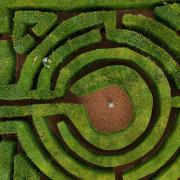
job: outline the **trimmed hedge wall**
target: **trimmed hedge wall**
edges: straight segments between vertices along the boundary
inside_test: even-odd
[[[15,153],[16,143],[12,141],[5,141],[5,140],[0,142],[0,179],[7,180],[11,179],[11,175],[13,171],[13,157]]]
[[[82,0],[76,0],[78,1],[71,0],[67,1],[61,0],[45,0],[47,1],[41,0],[34,0],[30,2],[29,1],[25,2],[24,0],[7,0],[4,2],[0,2],[0,7],[7,8],[17,9],[20,8],[31,8],[46,9],[60,11],[80,10],[96,8],[103,9],[107,9],[105,8],[112,9],[120,9],[137,8],[154,7],[155,5],[162,4],[163,6],[163,2],[175,2],[175,0],[163,0],[165,1],[159,0],[112,0],[113,1],[105,0],[92,1]]]
[[[13,179],[16,180],[21,180],[25,179],[32,180],[39,180],[40,178],[40,176],[36,169],[34,167],[26,156],[25,154],[21,153],[22,154],[17,154],[14,158],[14,168]]]
[[[7,0],[0,2],[0,47],[0,173],[0,179],[41,179],[42,173],[51,179],[69,180],[74,179],[101,179],[106,180],[115,179],[117,175],[114,168],[132,163],[125,171],[121,172],[123,179],[131,180],[142,179],[148,176],[158,179],[172,178],[177,179],[180,175],[178,170],[179,160],[178,155],[173,163],[164,168],[164,164],[177,153],[180,144],[179,129],[180,112],[179,114],[180,100],[178,94],[180,87],[180,69],[179,65],[180,49],[180,39],[177,32],[179,28],[179,4],[172,0],[163,1],[159,0],[102,0],[94,1],[80,0],[76,1],[50,0],[34,0],[30,1],[18,0]],[[93,128],[88,118],[88,114],[83,104],[62,103],[69,91],[76,96],[84,96],[111,85],[119,86],[125,90],[133,103],[134,118],[131,124],[124,130],[113,133],[100,133]],[[147,8],[153,8],[155,17],[151,18],[141,15],[133,15],[123,11],[121,27],[117,28],[117,22],[121,19],[114,9]],[[53,115],[65,115],[69,120],[61,118],[57,125],[60,133],[59,140],[53,131],[49,119]],[[119,64],[101,68],[83,76],[85,72],[93,66],[105,62]],[[16,155],[16,141],[8,140],[12,135],[16,136],[24,152]],[[15,74],[18,69],[19,53],[25,60],[19,76]],[[62,11],[76,12],[67,16],[74,16],[64,20],[64,15]],[[164,136],[163,146],[156,147],[160,142]],[[89,143],[92,148],[88,149],[83,142]],[[82,139],[77,138],[76,131],[81,135]],[[49,60],[47,67],[44,61],[45,58]],[[53,83],[53,78],[58,75],[57,81]],[[152,157],[147,155],[154,150]],[[102,153],[98,153],[94,149],[99,149]],[[143,157],[143,162],[136,160]],[[132,144],[138,139],[138,144]],[[81,79],[75,79],[81,75]],[[171,116],[177,119],[171,120]],[[76,130],[72,131],[72,125]],[[176,110],[177,114],[172,114]]]
[[[173,4],[172,4],[165,6],[156,7],[154,13],[155,11],[155,15],[162,20],[170,25],[173,29],[178,30],[180,30],[180,4],[175,3]]]
[[[16,63],[15,60],[15,56],[13,52],[13,48],[11,46],[10,42],[4,41],[0,41],[0,69],[1,67],[0,74],[0,87],[5,86],[11,84],[14,79],[15,67]]]
[[[15,13],[14,24],[13,36],[14,40],[14,47],[17,53],[21,54],[25,54],[31,50],[34,46],[36,42],[35,39],[28,34],[26,34],[28,29],[28,28],[32,27],[32,29],[33,33],[40,37],[45,36],[57,21],[57,16],[53,13],[44,12],[36,11],[18,11]]]
[[[155,38],[161,42],[165,45],[176,54],[179,59],[180,55],[180,38],[176,33],[166,26],[150,18],[145,17],[145,16],[126,14],[123,18],[123,23],[128,27],[134,28],[143,32],[148,33],[154,38]]]

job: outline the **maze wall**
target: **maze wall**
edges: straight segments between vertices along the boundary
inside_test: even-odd
[[[180,145],[180,39],[180,5],[177,1],[147,0],[114,0],[110,1],[70,0],[0,0],[0,180],[14,179],[19,180],[30,179],[34,180],[38,179],[69,180],[73,179],[98,180],[135,180],[140,179],[177,180],[180,176],[180,159],[179,155]],[[123,88],[130,98],[133,105],[134,117],[132,122],[126,129],[113,133],[100,133],[95,130],[90,123],[88,114],[83,104],[75,102],[74,98],[88,95],[113,85]]]

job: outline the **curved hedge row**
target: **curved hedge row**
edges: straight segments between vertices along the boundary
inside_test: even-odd
[[[0,144],[0,178],[4,177],[3,178],[4,180],[8,180],[11,179],[11,175],[13,171],[12,172],[13,162],[13,158],[15,151],[16,146],[15,142],[11,141],[1,141]]]
[[[29,27],[33,27],[32,28],[33,33],[40,37],[45,36],[57,21],[57,15],[53,13],[44,12],[36,11],[18,11],[15,13],[14,22],[13,38],[14,46],[15,51],[20,54],[25,54],[31,50],[34,46],[36,42],[35,39],[28,34],[26,34]]]
[[[9,10],[2,8],[0,5],[0,34],[4,34],[8,33],[7,34],[11,33],[11,27],[10,23],[11,23],[10,19],[12,18],[10,11],[7,11]]]
[[[108,179],[114,179],[118,175],[115,171],[117,166],[128,166],[121,173],[123,179],[134,180],[153,175],[153,179],[174,178],[179,178],[178,170],[179,160],[178,156],[170,166],[164,167],[167,161],[173,157],[179,148],[180,140],[179,133],[180,115],[179,110],[180,68],[178,62],[180,54],[180,39],[177,32],[172,31],[179,29],[179,3],[162,6],[165,2],[161,0],[150,0],[146,1],[136,0],[89,1],[85,0],[72,1],[54,0],[35,0],[26,2],[21,0],[0,2],[0,34],[0,38],[5,39],[0,41],[0,63],[1,67],[0,74],[0,179],[41,179],[44,173],[49,179]],[[72,93],[78,98],[114,84],[123,88],[132,100],[135,114],[133,122],[124,130],[113,133],[100,133],[93,128],[89,121],[87,112],[82,104],[64,103]],[[116,24],[119,20],[118,13],[106,9],[155,7],[154,12],[159,19],[152,19],[144,16],[127,14],[123,10],[122,21],[123,26],[117,28]],[[27,55],[20,74],[20,78],[15,80],[15,70],[19,70],[18,63],[16,69],[15,53]],[[16,136],[24,152],[17,154],[16,143],[7,139],[11,139],[12,134]],[[64,16],[65,13],[57,13],[58,10],[69,11],[81,11],[85,13]],[[111,66],[91,71],[91,67],[96,67],[96,63],[102,67],[101,63],[110,64]],[[66,115],[66,119],[56,119],[59,123],[49,120],[55,115]],[[51,128],[55,124],[59,127],[60,140]],[[81,135],[81,139],[77,138],[77,132]],[[45,63],[44,59],[48,60],[48,67]],[[178,113],[173,115],[175,108]],[[86,75],[89,68],[91,73]],[[59,76],[56,82],[56,77],[59,72]],[[86,144],[91,145],[90,150]],[[31,120],[26,122],[26,117]],[[133,143],[138,140],[138,145]],[[14,49],[11,47],[14,42]],[[176,121],[171,120],[176,117]],[[86,12],[90,10],[95,12]],[[40,43],[37,39],[42,40]],[[21,57],[17,61],[21,61]],[[114,63],[119,65],[112,65]]]
[[[35,0],[31,2],[24,2],[24,0],[7,0],[4,2],[0,2],[0,7],[13,9],[24,8],[34,8],[47,9],[59,11],[82,10],[87,9],[98,8],[102,9],[106,8],[111,9],[135,8],[139,8],[152,7],[158,4],[163,4],[163,2],[175,2],[175,0],[163,0],[165,1],[159,0],[112,0],[113,1],[105,0],[92,1],[82,0],[75,1],[73,0],[66,1],[62,0],[52,0],[54,1],[48,0],[44,1],[40,0]]]
[[[143,177],[155,172],[157,170],[161,168],[166,162],[168,160],[174,155],[179,147],[180,141],[180,135],[179,131],[180,125],[180,114],[179,112],[173,129],[171,133],[165,143],[157,153],[149,160],[139,165],[124,173],[123,178],[123,179],[127,180],[136,179]],[[173,176],[177,177],[180,175],[179,172],[180,171],[174,171],[175,174],[170,176],[173,180]],[[177,163],[176,165],[178,165]],[[160,180],[160,177],[159,178]]]
[[[0,41],[0,68],[1,66],[0,75],[0,87],[8,85],[13,82],[13,76],[15,72],[15,64],[16,64],[15,60],[15,56],[12,50],[12,48],[9,42],[5,41]]]
[[[68,176],[64,174],[63,170],[62,170],[54,165],[52,161],[45,153],[43,149],[35,136],[33,131],[32,130],[26,122],[15,121],[11,122],[12,121],[7,121],[5,122],[0,122],[0,134],[3,134],[16,133],[18,137],[18,139],[21,143],[22,148],[25,150],[26,154],[37,167],[44,173],[49,177],[53,179],[61,179],[65,180],[69,178]]]
[[[122,30],[117,31],[110,33],[108,39],[111,41],[115,42],[119,44],[124,44],[138,49],[142,51],[143,52],[148,53],[149,56],[152,56],[154,62],[159,63],[161,64],[164,71],[171,77],[173,77],[173,81],[177,87],[178,88],[180,88],[180,69],[178,65],[174,59],[163,49],[145,37],[140,34],[136,32],[124,29]]]
[[[106,20],[107,15],[112,14],[112,12],[107,12],[109,13],[103,12],[97,12],[92,13],[82,14],[81,15],[73,17],[66,21],[64,21],[59,25],[55,28],[55,30],[51,33],[43,40],[41,44],[36,47],[27,57],[23,67],[21,73],[18,83],[19,84],[13,85],[8,87],[4,86],[1,89],[0,98],[3,99],[32,99],[30,98],[40,99],[44,98],[46,99],[50,98],[54,98],[54,93],[51,91],[46,92],[40,88],[40,92],[36,91],[28,91],[31,89],[34,77],[39,67],[42,63],[43,58],[46,56],[49,51],[52,51],[53,47],[57,45],[59,43],[65,40],[70,36],[84,29],[91,28],[95,26],[101,26]],[[100,40],[100,36],[98,35],[93,34],[88,37],[93,39],[88,40],[93,42],[91,43],[94,43]],[[78,22],[84,22],[86,23],[81,23],[78,27],[77,24]],[[48,79],[48,74],[47,76],[47,81]]]
[[[91,167],[85,164],[80,161],[75,160],[72,156],[69,155],[59,143],[58,141],[51,131],[50,131],[47,118],[38,116],[34,116],[33,119],[35,126],[42,141],[44,145],[53,157],[55,157],[57,162],[61,165],[68,171],[80,178],[85,179],[91,180],[92,178],[99,179],[105,179],[103,180],[114,179],[115,177],[115,175],[112,169],[100,169]],[[79,115],[81,114],[76,114],[76,116]]]
[[[82,29],[104,24],[106,29],[107,34],[107,38],[111,41],[130,45],[148,53],[156,60],[161,63],[164,69],[169,75],[173,77],[173,80],[178,88],[180,87],[180,72],[179,67],[169,54],[159,47],[144,37],[137,33],[131,31],[125,30],[121,30],[115,29],[116,17],[114,12],[97,12],[93,13],[89,13],[77,16],[66,21],[59,25],[53,32],[48,35],[42,43],[29,54],[23,67],[19,81],[17,85],[6,87],[2,87],[1,90],[0,97],[6,99],[32,99],[30,98],[39,99],[44,99],[53,98],[54,94],[49,88],[50,86],[48,82],[52,76],[48,70],[44,70],[44,67],[39,79],[38,88],[40,88],[36,91],[29,91],[32,85],[34,76],[38,70],[39,66],[42,64],[42,60],[51,49],[59,42],[63,40],[68,36]],[[59,61],[57,65],[55,60],[54,62],[54,56],[51,57],[55,65],[53,65],[51,72],[62,62],[60,53],[59,55]],[[86,38],[95,43],[100,40],[97,33],[97,40],[95,35]],[[79,22],[86,21],[85,25],[82,22],[80,27],[75,25]],[[42,86],[47,86],[47,91],[41,90]],[[41,80],[44,80],[44,85],[39,85],[39,84],[43,84]],[[66,33],[60,33],[64,31]],[[82,48],[81,44],[79,48]],[[61,45],[60,49],[63,48]],[[34,63],[35,58],[36,62]]]
[[[111,60],[111,59],[115,60],[116,59],[120,61],[124,60],[125,61],[129,61],[136,64],[145,70],[151,78],[153,82],[155,87],[156,87],[159,98],[159,104],[161,111],[156,120],[156,124],[144,141],[136,148],[132,151],[126,154],[116,156],[116,162],[118,161],[120,165],[133,161],[135,157],[142,156],[146,151],[150,151],[153,146],[159,141],[158,137],[161,137],[166,126],[169,115],[171,105],[170,96],[170,90],[168,84],[161,71],[154,69],[158,69],[155,64],[148,60],[144,57],[128,49],[122,48],[117,48],[113,49],[105,49],[97,50],[83,54],[67,65],[60,73],[59,77],[61,77],[58,82],[57,87],[57,92],[65,92],[66,86],[68,81],[75,75],[85,66],[92,63],[99,61]],[[74,125],[79,131],[81,135],[91,143],[95,143],[97,137],[95,136],[96,132],[93,131],[91,127],[87,128],[88,124],[84,124],[84,121],[80,121],[72,117],[70,119]],[[105,166],[107,166],[112,162],[108,161]],[[79,153],[81,152],[76,150],[78,149],[74,149],[75,152]],[[67,139],[70,136],[64,137],[67,141]],[[90,87],[89,92],[93,90]],[[103,145],[102,143],[101,148],[104,148]],[[102,164],[106,162],[102,160]],[[93,80],[90,77],[89,81]],[[72,143],[67,143],[72,146]],[[150,139],[152,140],[148,140],[148,136]],[[151,144],[147,143],[151,141]],[[156,134],[154,136],[153,132]],[[82,60],[86,59],[86,61]],[[86,78],[86,82],[88,82],[87,80]],[[99,134],[96,136],[100,136]],[[138,147],[143,146],[140,148]],[[67,131],[67,129],[64,130]],[[84,157],[87,158],[89,157]],[[97,160],[98,162],[98,157]],[[82,155],[83,158],[83,154]]]
[[[100,69],[82,78],[78,81],[71,87],[71,91],[78,96],[85,96],[95,92],[101,89],[115,85],[119,87],[124,89],[131,101],[133,106],[134,115],[132,123],[127,128],[122,131],[111,133],[100,133],[94,129],[93,129],[88,117],[84,116],[84,121],[79,123],[72,120],[82,134],[85,139],[92,144],[101,149],[110,150],[114,150],[123,148],[127,146],[136,140],[146,129],[150,121],[151,117],[153,102],[152,96],[150,91],[148,87],[145,82],[137,72],[126,66],[120,65],[116,65]],[[88,59],[88,54],[87,57],[83,56],[83,59]],[[73,65],[75,68],[75,59]],[[70,69],[71,64],[70,62],[69,69]],[[78,71],[80,69],[74,68]],[[67,70],[65,66],[64,70]],[[63,78],[63,73],[61,75]],[[146,99],[146,101],[143,100]],[[133,130],[136,129],[136,131]]]
[[[128,27],[143,31],[143,32],[148,33],[154,38],[155,38],[161,42],[165,45],[176,54],[179,59],[180,55],[180,38],[176,33],[166,26],[150,18],[145,17],[145,16],[126,14],[123,18],[123,24],[124,24]]]
[[[51,80],[54,72],[59,65],[64,63],[66,60],[72,53],[77,51],[84,47],[86,47],[90,45],[95,44],[101,41],[101,37],[99,31],[97,30],[92,30],[92,31],[68,41],[57,49],[52,54],[49,58],[52,62],[52,64],[48,70],[46,67],[43,67],[38,80],[38,90],[40,90],[45,89],[43,90],[51,89]]]
[[[13,179],[16,180],[24,179],[35,180],[39,180],[40,178],[40,176],[36,169],[32,165],[29,160],[26,156],[25,154],[21,153],[22,154],[18,154],[14,156],[14,168]]]
[[[172,99],[172,106],[175,107],[179,108],[180,106],[180,97],[178,96],[174,97]]]
[[[156,7],[154,13],[155,11],[155,15],[162,20],[170,25],[173,29],[178,30],[180,30],[180,4],[175,3],[173,4],[172,4],[165,6]]]
[[[160,172],[154,179],[156,180],[161,179],[161,180],[172,179],[178,179],[180,176],[179,168],[180,164],[180,156],[179,156],[174,160],[176,161],[174,161],[169,165],[161,171]]]
[[[64,40],[65,40],[70,36],[84,29],[90,28],[103,24],[104,20],[104,16],[102,17],[100,16],[104,13],[100,12],[98,13],[92,13],[82,14],[78,16],[73,17],[66,21],[64,21],[59,25],[55,28],[55,30],[48,35],[42,42],[42,43],[33,50],[28,56],[24,65],[22,69],[20,78],[18,84],[18,86],[24,87],[25,91],[30,89],[32,85],[33,79],[38,68],[42,62],[42,59],[46,56],[49,51],[52,51],[53,47]],[[36,63],[33,63],[34,61],[34,60],[37,56]],[[85,22],[83,23],[78,24],[80,23],[79,22]],[[31,70],[29,67],[32,67]],[[28,75],[28,76],[25,75],[29,74]],[[76,25],[79,24],[78,26]]]

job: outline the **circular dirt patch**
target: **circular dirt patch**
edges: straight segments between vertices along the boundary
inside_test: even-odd
[[[109,132],[114,132],[127,128],[127,127],[132,120],[133,118],[133,109],[132,104],[128,96],[124,90],[116,86],[110,86],[112,87],[105,88],[87,96],[81,97],[80,98],[81,103],[84,104],[85,107],[89,115],[89,118],[92,124],[92,125],[97,131],[106,133]]]

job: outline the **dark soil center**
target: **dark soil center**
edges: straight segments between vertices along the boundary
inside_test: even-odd
[[[85,107],[89,115],[89,118],[92,124],[92,125],[97,131],[106,133],[109,132],[114,132],[127,128],[127,127],[132,120],[133,118],[133,109],[132,104],[128,96],[124,90],[116,86],[110,86],[112,87],[105,88],[87,96],[81,97],[81,102]]]

